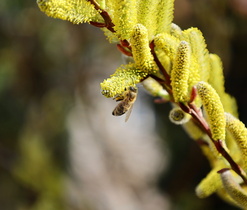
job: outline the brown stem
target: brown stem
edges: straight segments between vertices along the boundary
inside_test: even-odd
[[[195,86],[193,86],[192,89],[190,96],[190,99],[189,104],[193,104],[192,103],[195,99],[197,95],[197,90]]]
[[[246,185],[247,183],[246,175],[245,173],[241,168],[232,158],[226,150],[224,149],[222,140],[214,141],[213,139],[214,144],[219,152],[229,163],[230,164],[232,169],[242,178],[245,183]]]
[[[151,77],[161,84],[164,84],[166,82],[164,80],[156,76],[157,75],[150,74],[149,76]]]
[[[117,47],[119,51],[128,56],[132,57],[133,56],[132,52],[126,49],[127,48],[120,44],[117,44]]]
[[[102,23],[90,21],[90,24],[96,27],[102,28],[106,27],[106,24],[104,23]]]
[[[130,44],[125,38],[124,40],[120,40],[121,45],[124,47],[130,48]]]
[[[151,52],[154,58],[154,60],[162,73],[164,76],[166,81],[166,85],[171,89],[171,87],[170,82],[171,84],[170,76],[165,69],[159,60],[155,52],[154,48],[155,46],[153,40],[150,44]]]
[[[105,20],[106,26],[107,29],[114,33],[115,31],[113,27],[115,26],[112,22],[112,21],[108,13],[104,10],[100,13],[104,20]]]
[[[204,141],[206,140],[201,139],[197,139],[196,142],[199,144],[197,145],[203,146],[207,146],[208,147],[209,146],[208,142]]]
[[[109,15],[105,10],[101,9],[99,4],[94,0],[88,0],[95,8],[97,10],[101,13],[100,14],[104,20],[105,22],[105,26],[103,26],[100,22],[99,26],[97,26],[97,23],[93,22],[89,22],[93,25],[99,27],[105,27],[109,30],[114,33],[115,31],[113,27],[114,27],[114,25]]]

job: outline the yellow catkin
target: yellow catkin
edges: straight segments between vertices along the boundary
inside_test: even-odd
[[[224,78],[223,67],[222,62],[219,56],[215,54],[209,54],[210,64],[210,74],[209,81],[208,81],[210,84],[216,91],[220,97],[225,111],[230,113],[234,115],[236,117],[238,117],[237,106],[236,100],[231,96],[225,92],[225,88],[224,85],[225,81]]]
[[[152,95],[156,97],[160,97],[164,99],[169,100],[170,98],[168,92],[165,90],[164,89],[160,83],[159,83],[154,79],[150,77],[149,77],[143,81],[142,84],[145,89]]]
[[[213,88],[215,89],[219,96],[225,92],[224,83],[223,67],[222,64],[221,60],[219,56],[215,54],[211,54],[209,55],[210,67],[210,74],[209,81],[208,81]]]
[[[169,75],[171,74],[172,66],[172,62],[169,56],[167,56],[167,54],[160,48],[155,47],[155,52],[158,58],[158,59],[166,71]]]
[[[188,84],[189,74],[190,62],[191,54],[190,47],[188,43],[184,41],[181,41],[179,45],[173,66],[173,68],[171,74],[171,84],[173,92],[173,94],[175,102],[184,102],[188,101],[189,97],[188,96]]]
[[[209,58],[209,53],[206,47],[206,44],[203,36],[201,31],[199,29],[195,28],[191,28],[184,31],[182,37],[183,35],[184,40],[190,43],[192,54],[195,58],[195,59],[198,64],[200,75],[201,81],[208,81],[210,73]]]
[[[138,2],[137,7],[137,22],[143,25],[147,28],[148,28],[148,40],[152,40],[154,36],[160,33],[169,32],[170,32],[171,24],[173,19],[174,1],[174,0],[165,1],[163,0],[144,0],[140,1],[136,1]]]
[[[140,0],[142,1],[138,1],[137,8],[137,22],[148,28],[148,40],[152,40],[154,35],[155,35],[155,31],[157,27],[156,18],[155,12],[156,12],[159,1],[157,0]]]
[[[224,109],[225,111],[232,114],[233,116],[238,117],[238,108],[236,100],[234,97],[226,93],[224,93],[221,97],[222,105],[223,103]]]
[[[227,129],[231,134],[236,142],[242,154],[242,158],[243,166],[244,170],[247,170],[247,129],[243,123],[239,120],[230,114],[229,113],[225,113],[226,123],[226,127]]]
[[[173,20],[174,2],[174,0],[165,1],[163,0],[159,0],[157,6],[157,7],[154,14],[156,15],[156,24],[157,26],[155,30],[155,36],[156,34],[165,33],[170,33],[172,20]]]
[[[222,189],[217,190],[217,195],[224,201],[232,205],[237,206],[238,206],[237,202],[234,200],[232,198],[226,191],[223,187]]]
[[[190,69],[188,83],[188,89],[189,93],[191,91],[193,86],[195,86],[200,80],[199,66],[194,56],[193,55],[191,56]],[[196,98],[196,104],[199,108],[200,107],[200,103],[198,102],[198,98]]]
[[[136,68],[135,64],[131,63],[129,64],[120,66],[113,75],[109,78],[105,80],[100,84],[101,86],[102,94],[107,97],[113,97],[117,95],[117,94],[121,94],[125,89],[131,86],[134,86],[147,76],[147,74],[146,73],[141,71],[137,68]]]
[[[227,124],[226,126],[226,143],[228,150],[229,148],[229,152],[230,156],[234,159],[234,161],[240,165],[243,165],[243,161],[244,161],[242,157],[242,153],[240,152],[239,147],[236,141],[235,140],[234,136],[231,134],[227,128]]]
[[[225,171],[220,173],[222,182],[224,187],[226,191],[231,197],[234,201],[235,200],[239,207],[246,209],[247,209],[247,192],[243,190],[239,184],[236,181],[230,171],[231,170],[227,170]]]
[[[145,72],[149,74],[154,73],[156,73],[157,69],[157,67],[155,63],[149,46],[148,33],[147,29],[142,25],[141,24],[137,24],[134,28],[132,33],[131,36],[130,42],[131,44],[133,57],[136,64],[138,68]]]
[[[218,171],[221,169],[222,169],[223,164],[220,166],[218,166],[212,169],[208,174],[197,186],[195,192],[196,190],[196,195],[200,198],[205,198],[209,196],[214,193],[221,188],[223,188],[223,187],[220,176],[217,172]]]
[[[114,28],[116,32],[116,33],[120,40],[125,40],[123,39],[129,40],[130,36],[131,33],[134,27],[137,23],[137,11],[136,0],[131,0],[133,1],[127,0],[116,0],[112,6],[112,20],[115,25]]]
[[[180,41],[176,38],[167,33],[161,33],[163,34],[158,34],[154,39],[155,47],[163,50],[168,57],[170,57],[171,61],[174,61]]]
[[[172,69],[172,67],[173,64],[170,58],[162,51],[158,49],[157,51],[156,49],[156,53],[159,60],[166,71],[170,76]]]
[[[175,37],[175,38],[180,39],[182,35],[182,31],[180,27],[177,25],[173,23],[171,25],[170,34]]]
[[[51,17],[69,21],[75,24],[85,23],[86,22],[93,21],[100,22],[104,22],[103,18],[101,17],[99,13],[89,1],[83,0],[37,0],[37,3],[41,11],[45,13],[47,15]]]
[[[200,82],[196,85],[198,94],[200,96],[202,103],[207,114],[208,121],[212,135],[213,140],[225,140],[225,129],[226,123],[223,106],[218,95],[211,85],[205,82]]]
[[[101,9],[105,9],[106,5],[106,4],[105,0],[97,0],[98,3]]]

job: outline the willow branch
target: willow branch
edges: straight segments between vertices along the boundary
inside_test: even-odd
[[[224,148],[222,142],[222,140],[217,140],[217,141],[212,138],[212,135],[209,127],[207,123],[201,114],[198,113],[198,111],[197,107],[191,105],[187,106],[181,103],[180,102],[180,107],[185,111],[190,114],[193,118],[200,126],[209,137],[215,146],[217,150],[228,162],[231,166],[232,169],[242,178],[246,185],[247,183],[246,175],[245,173],[241,167],[235,162],[229,154]]]

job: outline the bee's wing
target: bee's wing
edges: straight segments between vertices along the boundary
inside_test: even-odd
[[[134,102],[129,109],[126,114],[125,121],[126,122],[127,122],[129,118],[133,108]]]

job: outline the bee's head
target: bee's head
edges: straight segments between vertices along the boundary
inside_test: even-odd
[[[136,93],[137,92],[137,88],[136,88],[132,86],[131,87],[130,85],[129,90]]]

